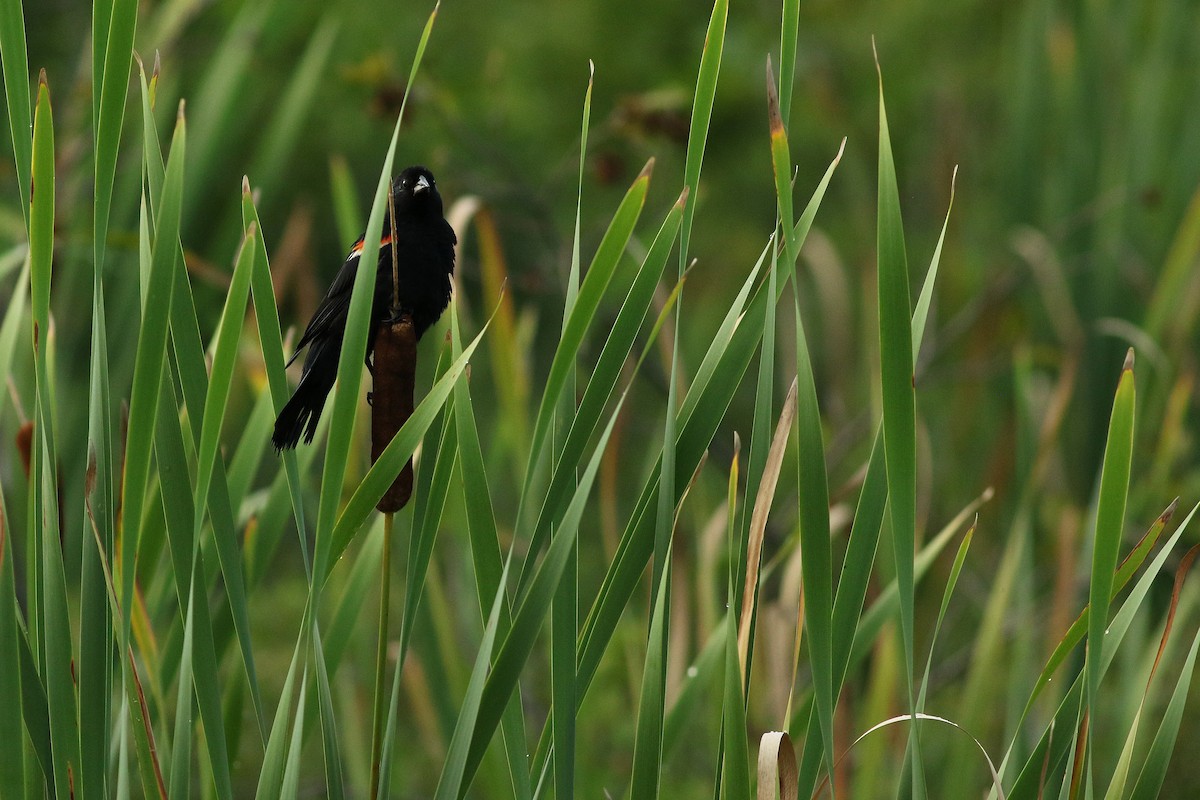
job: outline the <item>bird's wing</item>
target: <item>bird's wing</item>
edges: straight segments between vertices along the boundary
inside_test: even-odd
[[[329,332],[336,327],[344,327],[354,280],[365,240],[361,235],[352,246],[350,251],[302,335],[288,364],[295,360],[302,349],[315,339]],[[381,246],[389,244],[391,237],[385,233]]]

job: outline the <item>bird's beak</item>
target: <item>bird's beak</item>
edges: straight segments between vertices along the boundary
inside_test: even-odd
[[[413,190],[414,194],[419,194],[430,188],[430,184],[425,176],[418,176],[418,180]]]

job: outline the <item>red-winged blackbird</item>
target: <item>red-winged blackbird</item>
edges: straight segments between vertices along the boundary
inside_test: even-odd
[[[405,169],[392,183],[396,221],[396,249],[398,265],[400,313],[411,314],[418,339],[440,317],[450,301],[456,234],[443,217],[443,204],[432,175],[425,167],[415,166]],[[303,433],[305,443],[311,442],[327,396],[335,381],[356,269],[365,243],[360,235],[305,330],[288,365],[306,345],[308,349],[299,385],[276,419],[272,441],[277,450],[296,447]],[[392,301],[392,235],[390,215],[386,214],[378,255],[378,267],[365,360],[369,370],[378,325],[390,318]]]

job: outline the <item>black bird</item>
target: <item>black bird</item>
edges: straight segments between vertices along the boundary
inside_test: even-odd
[[[438,319],[449,304],[457,238],[451,226],[445,221],[442,201],[432,174],[423,166],[406,168],[391,184],[395,207],[400,313],[410,313],[418,339]],[[363,235],[357,240],[302,335],[289,365],[306,345],[308,349],[299,385],[276,419],[272,440],[277,451],[297,446],[303,433],[305,443],[311,443],[324,403],[335,381],[356,270],[365,245]],[[378,327],[392,316],[392,232],[390,214],[386,214],[377,254],[378,268],[365,358],[368,369],[372,369],[371,356]]]

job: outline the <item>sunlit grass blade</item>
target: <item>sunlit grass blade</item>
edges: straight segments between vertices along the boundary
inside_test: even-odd
[[[1125,361],[1114,400],[1098,493],[1089,600],[1087,679],[1087,706],[1092,710],[1099,698],[1100,665],[1103,661],[1108,612],[1123,529],[1131,466],[1134,427],[1135,387],[1133,376],[1133,351],[1129,350]]]
[[[881,70],[876,59],[879,76],[879,134],[877,238],[879,335],[882,386],[884,451],[887,468],[888,500],[899,592],[899,604],[908,704],[915,711],[913,688],[914,636],[914,586],[913,569],[916,517],[916,422],[910,292],[897,182],[885,107]],[[916,739],[912,739],[914,768],[920,759]]]
[[[10,132],[12,137],[17,185],[20,195],[20,205],[25,224],[29,226],[29,210],[28,205],[31,183],[32,139],[29,133],[32,129],[31,102],[24,16],[20,0],[4,0],[0,5],[0,59],[2,63]]]
[[[572,255],[564,301],[564,323],[569,318],[578,299],[581,283],[581,221],[583,204],[582,199],[590,122],[595,66],[589,58],[589,74],[588,85],[585,92],[580,141],[580,153],[576,202],[576,211],[572,247]]]
[[[49,314],[52,258],[53,252],[56,189],[55,184],[55,138],[49,90],[44,69],[39,77],[36,110],[33,125],[32,154],[32,188],[28,197],[29,207],[29,223],[30,293],[35,331],[34,346],[39,349],[35,357],[39,363],[44,364],[49,330]]]
[[[932,301],[933,289],[935,284],[951,212],[953,207],[958,166],[955,166],[951,179],[949,202],[941,231],[913,312],[911,325],[913,350],[912,355],[914,363],[916,362],[927,325],[929,311]]]

